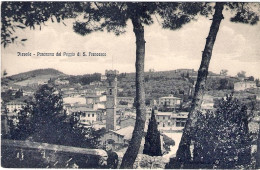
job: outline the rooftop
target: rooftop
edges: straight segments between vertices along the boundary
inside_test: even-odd
[[[116,131],[114,132],[120,135],[124,136],[124,139],[129,140],[132,138],[132,135],[134,128],[133,126],[130,126],[123,128]]]

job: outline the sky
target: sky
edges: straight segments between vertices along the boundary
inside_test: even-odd
[[[104,73],[106,69],[116,69],[120,72],[135,72],[135,38],[132,25],[130,21],[127,22],[126,33],[117,37],[113,33],[101,32],[97,32],[84,36],[79,35],[73,32],[72,26],[73,20],[65,20],[66,26],[61,23],[56,23],[48,22],[40,30],[39,27],[34,30],[27,29],[23,30],[16,30],[17,34],[20,39],[24,38],[29,39],[22,44],[18,43],[11,44],[5,48],[1,47],[1,70],[6,70],[9,76],[11,75],[36,69],[49,68],[53,68],[70,75],[79,75],[97,72]],[[145,55],[145,72],[152,68],[156,71],[162,71],[186,68],[198,70],[206,40],[212,20],[201,16],[197,20],[183,26],[183,28],[175,31],[161,28],[161,23],[154,18],[154,24],[144,27],[145,31],[146,48]],[[232,23],[229,21],[230,17],[230,13],[225,11],[224,15],[225,19],[221,23],[214,47],[209,70],[218,73],[223,69],[228,69],[228,75],[235,75],[242,70],[245,71],[247,76],[253,76],[260,79],[260,22],[256,25],[252,26],[244,24]],[[84,52],[88,53],[91,52],[106,53],[106,56],[37,56],[37,52],[44,52],[49,53],[64,52],[71,53]],[[17,56],[18,51],[23,53],[30,52],[36,54],[35,56]]]

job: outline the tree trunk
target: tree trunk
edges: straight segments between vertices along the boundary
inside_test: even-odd
[[[257,141],[257,145],[256,160],[256,167],[254,168],[259,169],[260,169],[260,122],[258,122],[259,126],[258,137]]]
[[[127,150],[123,158],[122,163],[120,168],[130,169],[133,168],[133,165],[138,154],[144,130],[146,117],[145,104],[145,100],[144,79],[144,64],[145,50],[144,29],[141,23],[140,17],[139,17],[137,13],[134,14],[136,15],[131,18],[133,26],[133,30],[135,34],[136,38],[136,119],[135,126],[133,132],[132,138],[130,142]]]
[[[202,59],[200,67],[198,71],[198,75],[196,84],[195,89],[195,91],[192,103],[191,110],[189,113],[183,133],[176,156],[176,164],[173,166],[176,168],[181,168],[184,164],[189,162],[191,159],[190,147],[192,134],[191,135],[191,130],[193,129],[195,124],[197,120],[197,113],[200,109],[205,89],[208,72],[209,65],[212,54],[214,44],[219,28],[222,19],[224,18],[222,13],[224,5],[224,3],[220,2],[216,2],[215,8],[215,12],[213,18],[208,37],[206,39],[206,44],[202,55]]]

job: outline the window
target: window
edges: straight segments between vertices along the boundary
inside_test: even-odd
[[[90,117],[90,114],[88,114],[88,117]]]
[[[94,117],[94,114],[92,114],[92,117]]]
[[[168,126],[170,126],[170,122],[168,122]]]
[[[109,89],[109,94],[112,95],[112,89]]]
[[[163,121],[165,118],[165,116],[163,116]]]

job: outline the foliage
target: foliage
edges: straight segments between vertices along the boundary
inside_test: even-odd
[[[101,74],[99,73],[96,73],[92,74],[88,74],[77,76],[70,76],[65,80],[69,80],[70,84],[80,83],[82,85],[86,85],[91,83],[92,82],[97,81],[101,81]]]
[[[79,114],[74,114],[70,117],[66,115],[63,109],[63,104],[62,97],[58,91],[52,86],[45,84],[40,87],[35,94],[35,98],[33,102],[29,104],[18,113],[18,118],[19,122],[15,130],[11,135],[13,139],[20,140],[29,140],[46,143],[71,146],[92,148],[96,148],[98,144],[97,140],[101,133],[98,131],[96,131],[92,128],[86,128],[80,125],[79,118]]]
[[[145,142],[144,147],[143,154],[146,154],[152,156],[161,156],[162,154],[161,148],[160,133],[158,130],[156,118],[155,120],[155,114],[153,109],[152,111],[151,120],[150,118],[147,132],[145,139]]]
[[[250,81],[254,81],[254,77],[253,76],[249,76],[248,79]]]
[[[119,104],[122,105],[128,105],[128,102],[124,101],[119,101]]]
[[[20,88],[15,94],[15,98],[21,98],[23,96],[23,92]]]
[[[164,149],[165,147],[166,151],[170,151],[170,146],[174,146],[175,145],[175,141],[166,135],[163,134],[163,135]]]
[[[6,76],[7,76],[8,72],[7,74],[6,68],[3,72],[3,77]]]
[[[258,88],[260,86],[259,79],[255,79],[256,85]]]
[[[228,70],[224,69],[223,68],[220,72],[220,76],[221,75],[227,76]]]
[[[221,90],[227,89],[231,90],[234,89],[234,83],[227,78],[224,78],[219,80],[219,85],[218,89]]]
[[[57,22],[61,22],[63,19],[70,18],[75,18],[76,16],[75,12],[77,12],[77,3],[71,2],[3,2],[1,5],[1,25],[2,23],[1,32],[1,43],[5,48],[9,43],[20,42],[22,45],[27,39],[23,38],[19,38],[16,34],[16,29],[26,29],[26,26],[33,30],[37,25],[41,30],[41,26],[45,24],[44,23],[50,19],[51,19],[53,23],[55,18]]]
[[[4,92],[1,92],[1,97],[4,102],[8,102],[15,99],[15,96],[13,94],[13,90],[10,89]]]
[[[249,115],[247,113],[247,107],[243,105],[236,99],[234,99],[232,95],[227,95],[227,97],[222,99],[216,111],[217,112],[198,113],[198,120],[196,123],[196,127],[194,130],[194,158],[193,160],[195,164],[206,165],[210,168],[216,167],[219,168],[235,168],[242,165],[246,166],[250,164],[251,158],[250,154],[251,152],[251,139],[248,128]]]
[[[246,76],[246,72],[244,71],[239,72],[237,73],[237,77],[241,78],[245,78]]]

